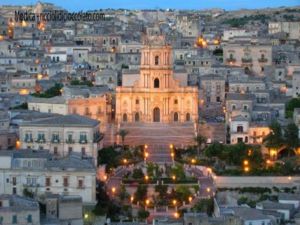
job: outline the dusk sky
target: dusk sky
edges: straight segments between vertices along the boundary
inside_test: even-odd
[[[117,8],[140,9],[172,8],[181,9],[196,9],[219,8],[223,8],[229,10],[233,10],[243,8],[247,8],[251,9],[256,8],[275,7],[286,6],[300,6],[300,0],[204,0],[148,0],[85,0],[87,1],[79,0],[48,0],[42,2],[50,2],[67,9],[71,11],[87,10],[91,9],[110,8]],[[32,0],[1,0],[0,5],[21,5],[34,4],[38,1]]]

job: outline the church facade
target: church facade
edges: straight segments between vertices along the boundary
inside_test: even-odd
[[[140,122],[145,123],[198,123],[198,88],[185,85],[186,86],[181,85],[180,81],[174,78],[173,74],[172,47],[166,43],[164,36],[158,35],[153,36],[148,36],[141,50],[141,60],[140,71],[137,79],[134,81],[132,86],[120,86],[116,88],[116,120],[118,124],[125,123],[136,123]]]

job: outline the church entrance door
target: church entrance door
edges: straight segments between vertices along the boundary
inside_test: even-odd
[[[153,122],[160,122],[160,110],[157,106],[155,109],[154,107],[153,114]]]

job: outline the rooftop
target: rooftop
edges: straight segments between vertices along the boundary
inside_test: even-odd
[[[24,126],[34,126],[59,127],[94,127],[100,124],[101,123],[97,120],[91,119],[87,117],[74,114],[70,114],[72,115],[60,115],[52,118],[42,119],[30,122],[25,122],[20,125]]]

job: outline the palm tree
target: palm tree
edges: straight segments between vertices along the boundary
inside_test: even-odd
[[[195,143],[196,141],[197,147],[197,154],[199,157],[200,151],[201,150],[203,145],[206,144],[207,138],[203,136],[198,134],[194,139]]]
[[[130,131],[128,131],[124,129],[120,129],[117,134],[118,135],[121,137],[123,149],[124,151],[124,146],[125,138],[129,132]]]

